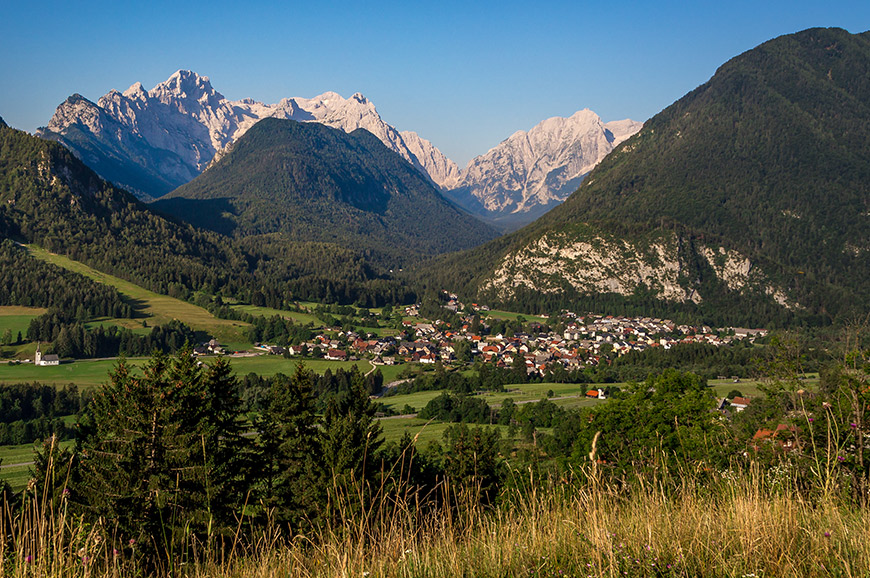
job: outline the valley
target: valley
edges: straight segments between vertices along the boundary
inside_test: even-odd
[[[197,73],[182,69],[148,91],[139,83],[92,101],[74,92],[35,135],[0,124],[0,415],[1,573],[19,576],[506,576],[749,576],[867,574],[870,556],[864,535],[870,478],[870,34],[815,27],[771,39],[722,63],[709,79],[647,120],[606,121],[587,108],[516,132],[461,169],[425,138],[387,124],[368,97],[325,92],[313,98],[228,99]]]

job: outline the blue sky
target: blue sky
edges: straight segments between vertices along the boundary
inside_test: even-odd
[[[210,77],[214,87],[230,99],[250,98],[271,103],[290,96],[310,97],[332,89],[346,97],[359,91],[374,102],[383,118],[398,129],[416,131],[462,165],[519,130],[526,130],[550,116],[567,116],[582,108],[591,108],[606,121],[628,118],[645,120],[709,78],[726,60],[771,38],[815,26],[838,26],[855,33],[870,29],[870,1],[807,1],[629,2],[616,0],[592,2],[455,2],[451,0],[432,2],[191,2],[156,0],[145,2],[55,2],[3,0],[0,45],[0,115],[12,126],[29,131],[46,124],[58,104],[75,91],[94,101],[114,87],[121,90],[140,80],[148,90],[182,67]]]

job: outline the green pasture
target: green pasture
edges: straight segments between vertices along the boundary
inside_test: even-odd
[[[398,379],[399,374],[408,368],[410,364],[400,364],[398,365],[381,365],[377,366],[380,370],[384,378],[384,384],[387,384]]]
[[[143,326],[142,319],[108,318],[97,318],[85,323],[85,327],[89,330],[99,327],[108,328],[114,326],[131,330],[134,334],[143,335],[148,335],[152,330],[153,326],[149,324],[148,326]]]
[[[444,431],[453,424],[441,422],[429,421],[416,418],[381,418],[380,422],[386,442],[396,442],[401,440],[405,433],[409,434],[413,439],[416,435],[416,444],[418,448],[424,448],[428,443],[433,442],[443,443]],[[499,429],[503,438],[508,438],[508,426],[486,425],[482,427],[493,427]],[[479,427],[479,424],[470,424],[469,427]]]
[[[249,345],[244,331],[248,324],[237,321],[218,319],[202,308],[187,302],[167,296],[154,293],[125,280],[103,273],[65,256],[54,254],[30,244],[27,248],[34,257],[83,275],[95,281],[114,287],[125,297],[135,303],[138,314],[147,318],[149,325],[160,325],[174,319],[181,320],[195,330],[205,332],[227,345]]]
[[[295,323],[303,325],[310,323],[315,327],[320,327],[324,324],[312,314],[287,311],[271,308],[244,304],[230,305],[232,309],[241,313],[247,313],[253,316],[260,316],[268,318],[278,316],[286,319],[290,319]]]
[[[57,366],[39,367],[31,363],[15,365],[0,364],[0,383],[37,382],[58,385],[74,383],[81,387],[92,387],[105,383],[109,372],[118,364],[116,359],[109,360],[78,360],[61,364]],[[309,360],[289,360],[279,356],[263,355],[254,357],[231,358],[230,362],[237,376],[245,375],[252,372],[267,377],[279,373],[292,374],[297,364],[301,362],[307,367],[322,375],[328,368],[334,371],[340,367],[347,369],[356,364],[364,374],[372,368],[371,364],[364,360],[348,362],[313,359]],[[148,358],[132,358],[127,361],[134,366],[140,366],[146,362]],[[204,358],[205,363],[209,363],[211,358]]]
[[[0,337],[7,329],[11,331],[13,339],[15,339],[19,330],[25,337],[31,321],[37,317],[47,312],[47,309],[42,308],[15,306],[0,306]]]
[[[499,310],[491,310],[487,312],[481,312],[481,316],[491,317],[496,319],[515,320],[521,316],[528,322],[548,323],[549,320],[542,317],[537,316]]]
[[[288,375],[292,374],[299,363],[303,363],[305,367],[322,375],[328,369],[334,371],[339,368],[347,370],[356,365],[364,375],[373,367],[367,360],[349,361],[336,361],[317,359],[286,359],[282,356],[272,355],[261,355],[253,357],[230,358],[231,365],[237,375],[242,376],[252,372],[264,377],[268,377],[280,373]]]
[[[34,452],[41,444],[27,444],[11,446],[0,446],[0,461],[2,461],[2,465],[0,465],[0,479],[9,482],[15,492],[24,488],[31,476],[30,470],[32,466],[29,462],[34,461]],[[65,448],[71,447],[75,442],[71,440],[60,442],[60,447]]]
[[[552,390],[554,398],[585,399],[585,392],[596,387],[585,384],[541,383],[519,384],[505,385],[505,392],[484,392],[477,395],[494,407],[500,407],[504,399],[511,398],[515,403],[537,401],[547,396],[548,391]],[[625,384],[612,384],[623,388]]]
[[[40,367],[31,363],[14,365],[6,364],[0,364],[0,383],[40,382],[45,384],[60,385],[74,383],[80,387],[93,387],[105,383],[108,378],[108,373],[118,364],[116,359],[110,360],[80,360],[63,363],[57,366],[50,366]],[[127,361],[133,366],[139,366],[146,362],[146,358],[132,358]]]
[[[491,407],[500,407],[504,400],[510,398],[516,403],[538,401],[546,396],[548,391],[552,390],[554,395],[552,401],[558,405],[568,408],[587,407],[601,402],[597,400],[586,398],[584,393],[593,386],[581,384],[540,383],[542,384],[518,384],[506,386],[506,392],[484,392],[475,395],[487,402]],[[379,400],[386,406],[400,412],[406,404],[418,411],[422,410],[428,402],[442,394],[445,390],[433,390],[384,397]],[[612,384],[623,388],[625,384]]]
[[[406,394],[382,397],[378,399],[387,407],[390,408],[400,413],[406,404],[412,407],[417,411],[422,410],[430,401],[443,393],[443,390],[435,390],[433,391],[425,391]]]

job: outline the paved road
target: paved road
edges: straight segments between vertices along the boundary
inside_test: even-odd
[[[0,465],[0,469],[4,469],[23,466],[29,466],[34,464],[34,461],[30,461],[28,462],[24,462],[13,464],[6,464]]]

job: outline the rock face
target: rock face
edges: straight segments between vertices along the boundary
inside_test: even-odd
[[[359,93],[346,99],[331,91],[312,98],[286,98],[273,105],[246,99],[231,102],[213,88],[208,78],[182,69],[149,91],[137,82],[122,93],[114,89],[94,103],[76,93],[59,106],[50,122],[36,134],[63,143],[100,175],[145,199],[157,198],[192,180],[226,152],[249,128],[265,117],[314,122],[351,132],[359,128],[366,129],[429,178],[449,198],[470,212],[496,219],[506,216],[518,224],[528,222],[565,199],[577,187],[582,177],[616,145],[639,130],[642,124],[629,120],[604,123],[591,111],[583,110],[568,118],[550,118],[527,132],[518,132],[488,153],[472,160],[463,171],[430,142],[413,132],[400,132],[382,120],[374,105]]]
[[[363,127],[438,184],[455,178],[458,168],[429,142],[413,133],[400,133],[382,120],[374,105],[358,92],[347,100],[331,91],[310,99],[286,98],[275,104],[265,104],[248,99],[229,101],[212,87],[208,78],[189,71],[180,70],[148,92],[137,82],[122,93],[114,89],[94,103],[76,94],[60,105],[47,127],[39,130],[37,135],[62,142],[102,175],[144,197],[158,197],[191,180],[259,120],[270,117],[320,123],[349,132]]]
[[[597,114],[585,108],[568,118],[555,117],[545,120],[527,132],[519,131],[487,153],[472,160],[447,195],[467,209],[477,214],[493,217],[507,217],[519,223],[529,222],[545,211],[562,202],[576,190],[585,175],[617,145],[640,130],[642,123],[626,120],[603,123]]]
[[[706,290],[712,290],[717,282],[738,293],[763,293],[773,298],[779,305],[791,309],[799,308],[798,304],[791,302],[759,267],[754,267],[749,258],[734,250],[691,243],[672,232],[660,231],[633,238],[619,238],[601,229],[585,226],[569,231],[550,231],[525,245],[504,255],[491,273],[480,283],[482,292],[498,299],[509,300],[515,297],[518,289],[531,288],[545,294],[558,294],[568,289],[579,294],[613,294],[629,298],[639,291],[650,291],[662,300],[678,303],[701,303],[707,297]],[[715,282],[701,283],[700,278],[705,275],[705,268]]]

